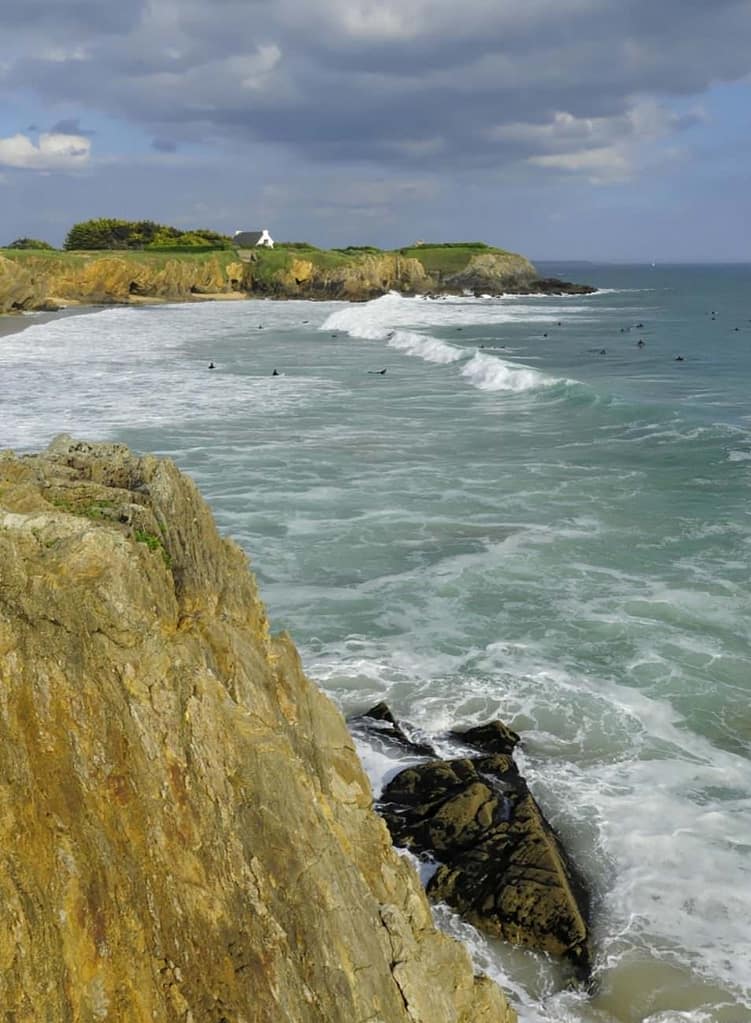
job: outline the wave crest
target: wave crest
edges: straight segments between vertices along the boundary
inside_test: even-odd
[[[512,365],[496,357],[477,353],[466,364],[460,372],[474,386],[480,390],[521,392],[555,385],[562,382],[528,367]]]

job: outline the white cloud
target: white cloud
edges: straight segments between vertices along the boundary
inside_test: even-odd
[[[566,111],[556,111],[544,122],[514,122],[492,126],[484,135],[492,143],[515,145],[521,151],[527,150],[526,164],[541,168],[585,176],[592,184],[609,184],[628,181],[639,174],[669,160],[680,158],[681,152],[668,144],[676,133],[697,123],[702,119],[702,112],[697,108],[682,116],[652,98],[640,98],[624,111],[610,117],[578,117]]]
[[[89,162],[91,143],[89,139],[83,136],[58,133],[41,133],[37,145],[29,137],[20,133],[7,138],[0,138],[0,166],[39,170],[68,170],[82,167]]]
[[[564,171],[572,173],[585,173],[592,184],[614,183],[627,180],[633,175],[634,167],[628,153],[621,147],[613,145],[575,152],[559,153],[530,157],[528,162],[539,167]]]

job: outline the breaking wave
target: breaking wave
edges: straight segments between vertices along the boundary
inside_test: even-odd
[[[445,365],[464,361],[460,374],[471,385],[482,391],[521,392],[570,384],[576,382],[548,376],[527,366],[514,364],[492,355],[481,353],[471,346],[454,344],[412,327],[430,327],[462,329],[455,324],[470,325],[474,322],[499,322],[522,318],[536,321],[554,319],[554,315],[541,317],[529,309],[483,305],[482,301],[465,299],[459,303],[450,300],[433,302],[419,299],[406,299],[393,292],[363,305],[349,306],[332,313],[321,326],[322,331],[342,331],[353,337],[384,342],[390,347],[428,362]],[[478,308],[479,316],[468,316],[468,307],[473,303]]]

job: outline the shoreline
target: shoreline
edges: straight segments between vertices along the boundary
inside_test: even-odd
[[[163,305],[205,303],[217,301],[239,301],[252,297],[242,293],[220,293],[203,296],[192,296],[188,299],[169,299],[157,297],[139,297],[127,302],[114,302],[71,304],[56,310],[9,313],[0,313],[0,338],[21,332],[33,325],[50,322],[59,318],[93,314],[112,308],[134,308]]]
[[[25,313],[8,313],[0,315],[0,338],[19,333],[36,324],[46,323],[56,319],[71,316],[97,313],[107,306],[86,305],[72,306],[53,311]]]
[[[99,303],[83,302],[79,305],[74,302],[55,310],[11,312],[0,313],[0,338],[21,332],[34,324],[46,323],[58,318],[96,313],[111,308],[137,308],[155,306],[185,304],[203,304],[215,302],[268,301],[296,301],[327,302],[336,301],[354,305],[363,304],[390,293],[384,292],[364,298],[339,298],[322,295],[253,294],[248,292],[227,292],[194,294],[189,297],[133,296],[127,301],[113,301]],[[441,300],[456,297],[472,297],[479,299],[516,297],[521,298],[535,298],[544,297],[561,298],[595,294],[601,289],[584,286],[588,289],[584,291],[505,290],[496,294],[488,293],[466,295],[456,291],[420,292],[397,292],[402,298],[420,298],[428,300]]]

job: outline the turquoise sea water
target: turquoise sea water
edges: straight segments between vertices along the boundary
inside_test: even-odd
[[[112,310],[40,324],[0,340],[0,446],[36,450],[61,431],[169,454],[197,480],[223,528],[248,549],[274,624],[292,631],[308,670],[349,715],[386,698],[396,714],[433,734],[499,716],[524,736],[521,767],[594,888],[594,993],[569,992],[554,963],[483,939],[442,910],[441,924],[469,939],[478,963],[502,980],[527,1023],[751,1022],[751,629],[751,504],[751,267],[548,267],[543,271],[590,282],[604,289],[592,297],[412,300],[391,295],[363,305],[256,302]],[[398,766],[363,745],[362,752],[375,786]]]

